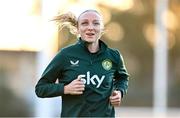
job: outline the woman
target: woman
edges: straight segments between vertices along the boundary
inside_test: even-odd
[[[103,22],[102,16],[95,10],[86,10],[76,19],[74,15],[69,13],[58,16],[53,20],[59,22],[61,27],[65,25],[69,26],[70,30],[75,33],[79,36],[77,43],[64,48],[58,53],[50,63],[43,73],[41,77],[36,86],[36,93],[38,97],[45,98],[51,97],[62,96],[62,109],[61,116],[64,117],[114,117],[115,115],[114,106],[119,106],[121,102],[122,97],[126,94],[128,86],[128,74],[123,61],[122,57],[118,51],[110,48],[100,39],[102,35],[104,27]],[[58,78],[59,83],[55,83]]]

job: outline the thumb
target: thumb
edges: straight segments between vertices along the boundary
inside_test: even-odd
[[[78,75],[77,80],[81,80],[81,75]]]
[[[113,91],[112,93],[112,97],[113,96],[117,95],[117,91]]]
[[[80,81],[81,81],[81,80],[83,76],[84,75],[78,75],[77,79],[75,79]]]

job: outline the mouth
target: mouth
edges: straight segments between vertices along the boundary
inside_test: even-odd
[[[95,33],[86,33],[86,35],[90,37],[95,35]]]

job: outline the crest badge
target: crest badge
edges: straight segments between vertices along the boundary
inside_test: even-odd
[[[110,70],[112,67],[112,61],[109,59],[105,59],[104,61],[103,59],[102,65],[105,70]]]

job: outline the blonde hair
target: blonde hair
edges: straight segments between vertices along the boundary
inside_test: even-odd
[[[52,20],[53,22],[54,20],[57,24],[59,28],[59,30],[63,30],[61,29],[65,27],[69,28],[71,33],[75,35],[79,34],[77,32],[77,26],[78,24],[76,16],[72,13],[70,12],[67,13],[62,14],[55,16]]]
[[[87,10],[86,10],[79,15],[78,18],[71,12],[69,12],[55,16],[52,20],[53,22],[54,20],[57,24],[59,28],[59,30],[63,30],[61,29],[65,27],[69,28],[71,33],[77,36],[78,36],[78,21],[81,15],[85,13],[85,12],[89,12],[90,11],[95,12],[101,16],[101,15],[98,11],[91,9]],[[104,31],[101,33],[104,34]]]

